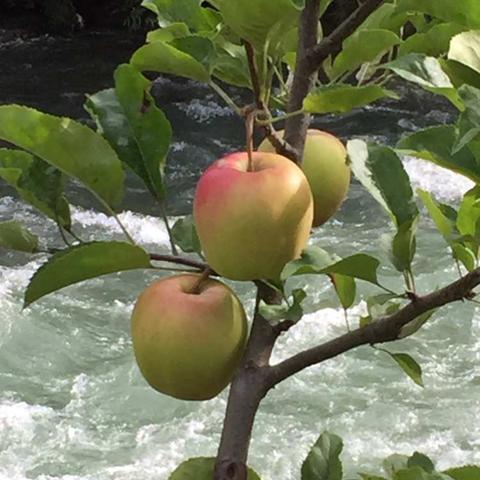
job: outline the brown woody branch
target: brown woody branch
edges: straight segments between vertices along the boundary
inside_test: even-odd
[[[336,50],[338,46],[342,44],[345,39],[356,31],[356,29],[386,0],[365,0],[358,8],[327,37],[308,51],[305,58],[306,66],[306,72],[311,73],[315,71],[320,67],[324,60]]]
[[[317,364],[346,352],[361,345],[383,343],[397,340],[403,327],[424,313],[452,302],[472,298],[473,294],[472,290],[480,283],[480,268],[478,268],[463,277],[441,289],[424,296],[418,296],[410,303],[394,314],[361,328],[352,331],[325,343],[299,353],[271,367],[268,376],[269,389],[282,381],[307,367]]]
[[[149,255],[151,260],[164,262],[182,265],[187,266],[198,269],[203,271],[209,268],[208,264],[200,261],[193,260],[183,257],[177,255],[159,254],[151,253]]]
[[[263,101],[257,65],[256,64],[254,50],[252,46],[249,42],[244,42],[252,85],[252,88],[254,95],[255,106],[258,114],[262,120],[267,120],[270,115],[268,108]],[[277,152],[289,158],[295,158],[296,152],[275,130],[271,124],[261,126],[270,142]]]
[[[312,88],[317,78],[317,72],[326,58],[337,50],[344,40],[354,32],[372,12],[376,10],[385,0],[366,0],[329,35],[317,44],[319,7],[319,0],[307,0],[300,22],[299,39],[294,79],[288,105],[288,113],[295,112],[302,109],[304,100]],[[303,153],[303,148],[307,131],[310,121],[310,117],[307,113],[289,118],[285,125],[285,139],[297,152],[297,156],[293,160],[300,164]]]

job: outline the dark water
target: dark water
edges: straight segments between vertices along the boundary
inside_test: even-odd
[[[1,251],[0,260],[0,480],[50,479],[73,480],[163,480],[182,458],[215,454],[227,394],[208,402],[182,403],[151,391],[140,376],[133,360],[129,331],[129,316],[137,294],[159,273],[132,272],[95,279],[48,297],[22,312],[22,292],[31,275],[46,258]],[[251,464],[266,480],[295,479],[308,446],[324,428],[344,436],[346,471],[377,470],[381,458],[395,451],[409,453],[417,448],[435,457],[443,467],[480,461],[480,427],[476,420],[480,405],[479,342],[480,322],[469,305],[461,304],[442,309],[417,337],[392,346],[392,350],[410,352],[423,365],[426,389],[415,387],[385,356],[364,347],[288,380],[268,396],[259,412],[252,445]],[[140,40],[123,38],[117,34],[86,34],[74,39],[44,37],[19,40],[0,30],[0,103],[22,103],[56,114],[88,120],[82,106],[84,95],[111,86],[113,67],[127,59]],[[172,122],[175,134],[167,170],[170,216],[189,212],[195,183],[204,166],[226,152],[242,148],[243,126],[207,88],[192,82],[161,78],[153,87],[159,104]],[[367,137],[392,144],[401,134],[430,124],[452,120],[452,109],[442,101],[398,85],[405,98],[402,102],[388,102],[340,117],[326,116],[316,124],[344,138]],[[386,217],[359,185],[353,182],[346,202],[335,219],[316,231],[311,242],[344,256],[358,250],[379,254],[379,237],[389,229]],[[308,277],[307,317],[280,341],[274,353],[274,361],[345,331],[344,318],[326,281]],[[122,220],[137,241],[151,251],[167,252],[167,234],[147,193],[133,176],[129,176]],[[454,278],[455,271],[442,240],[425,218],[421,226],[415,270],[420,291],[427,291]],[[470,186],[469,181],[412,158],[404,161],[414,186],[430,189],[443,200],[455,203]],[[81,236],[89,239],[122,238],[114,221],[94,209],[95,204],[83,190],[71,186],[68,194],[74,203],[73,220]],[[13,197],[12,191],[0,185],[0,219],[19,218],[48,243],[57,239],[56,227]],[[374,290],[362,285],[360,297],[349,318],[353,325],[365,308],[362,298]],[[252,306],[251,288],[247,284],[232,284],[250,310]],[[381,269],[386,282],[400,288],[389,267]]]

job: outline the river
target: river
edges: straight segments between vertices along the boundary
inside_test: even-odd
[[[160,273],[137,271],[101,277],[57,292],[22,310],[22,295],[30,276],[46,258],[2,250],[0,259],[0,480],[165,480],[179,462],[192,456],[213,456],[219,441],[227,391],[211,401],[196,403],[178,401],[156,393],[147,386],[134,363],[128,320],[137,295]],[[439,311],[417,336],[391,345],[391,350],[411,353],[423,367],[425,388],[416,387],[387,356],[366,346],[306,371],[280,384],[263,402],[255,425],[249,463],[267,480],[297,480],[301,462],[319,433],[325,429],[343,436],[345,469],[352,479],[356,470],[379,472],[381,459],[394,452],[411,453],[416,449],[432,456],[441,467],[480,462],[480,371],[480,320],[470,304],[457,303]],[[42,36],[19,39],[0,29],[0,103],[21,103],[86,120],[82,105],[85,94],[110,86],[113,66],[128,59],[137,42],[117,34],[85,34],[73,39]],[[164,78],[155,84],[158,102],[173,123],[175,135],[167,170],[170,216],[183,215],[190,210],[195,183],[201,171],[222,153],[242,148],[242,125],[208,89],[192,82]],[[392,143],[403,133],[426,125],[452,121],[452,111],[444,102],[400,85],[406,99],[399,103],[390,101],[339,117],[325,116],[316,124],[346,139],[357,137]],[[357,182],[353,182],[347,199],[335,219],[315,231],[311,243],[345,256],[361,250],[383,259],[382,278],[390,286],[400,288],[400,284],[379,248],[379,237],[389,229],[387,217]],[[303,277],[307,284],[307,316],[279,341],[274,353],[274,361],[346,331],[343,315],[327,282],[323,278]],[[138,181],[129,177],[121,218],[137,241],[150,251],[168,252],[167,236],[154,203]],[[456,278],[454,265],[443,242],[427,218],[422,218],[414,270],[420,292],[427,292]],[[455,204],[471,184],[468,180],[415,159],[404,160],[414,186],[429,189],[443,200]],[[84,239],[123,238],[114,221],[95,209],[95,203],[81,188],[69,188],[75,228]],[[2,184],[0,188],[0,220],[19,219],[49,244],[60,244],[55,226],[14,197],[12,190]],[[376,290],[361,284],[360,296],[349,317],[353,325],[365,308],[362,298]],[[248,284],[231,283],[251,312],[253,292]]]

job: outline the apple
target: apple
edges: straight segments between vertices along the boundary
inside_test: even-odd
[[[314,204],[314,212],[313,227],[320,226],[333,216],[345,198],[350,184],[350,169],[347,163],[347,152],[341,141],[332,134],[317,129],[309,129],[307,134],[302,162],[302,168],[309,182],[312,191]],[[275,150],[267,138],[262,141],[259,147],[259,151],[265,151],[274,152]],[[283,131],[278,133],[283,134]]]
[[[251,172],[248,167],[248,155],[245,151],[227,155],[213,163],[203,174],[198,182],[194,198],[193,213],[201,245],[207,261],[216,272],[225,277],[236,280],[277,279],[286,263],[300,255],[307,242],[312,224],[313,212],[312,194],[306,178],[300,168],[287,158],[273,153],[253,152]]]
[[[207,278],[198,284],[200,276],[195,274],[181,274],[158,280],[145,289],[136,302],[131,318],[133,347],[137,363],[145,379],[155,390],[179,399],[188,400],[206,400],[214,397],[226,387],[243,354],[247,333],[247,320],[242,304],[230,288],[217,280]]]

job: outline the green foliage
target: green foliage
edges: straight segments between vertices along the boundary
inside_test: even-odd
[[[339,458],[343,448],[343,440],[338,436],[325,431],[314,444],[302,465],[301,472],[301,480],[342,480],[343,475],[342,464]]]
[[[215,458],[211,457],[198,457],[187,460],[178,466],[175,470],[169,477],[169,480],[212,480],[214,471]],[[247,476],[247,480],[260,480],[260,477],[252,469],[248,468]]]
[[[119,203],[123,193],[123,182],[124,176],[120,161],[114,151],[102,136],[85,126],[71,119],[52,116],[27,107],[15,105],[2,105],[0,109],[0,139],[7,141],[31,153],[66,174],[80,181],[108,205],[115,205]]]
[[[403,353],[392,353],[385,349],[378,349],[388,354],[398,365],[402,369],[406,375],[412,379],[418,386],[424,387],[422,376],[422,371],[420,366],[410,355]]]
[[[14,188],[22,199],[61,225],[65,229],[70,229],[71,223],[69,205],[63,193],[65,177],[59,171],[25,151],[10,149],[0,149],[0,177]]]
[[[179,246],[181,250],[187,253],[201,253],[201,247],[200,243],[192,215],[188,215],[176,221],[172,229],[172,233],[175,244]]]
[[[394,98],[398,98],[395,93],[376,85],[360,86],[338,84],[329,86],[321,86],[311,91],[304,101],[303,107],[307,112],[319,114],[328,113],[344,113],[356,108],[364,106],[386,97]]]
[[[442,473],[455,480],[478,480],[480,477],[480,466],[467,465],[469,466],[466,466],[448,469]]]
[[[111,241],[109,242],[94,242],[82,244],[62,250],[49,258],[35,273],[31,279],[25,293],[24,307],[29,306],[33,302],[46,295],[73,284],[107,274],[127,270],[151,267],[149,255],[140,247],[122,242]]]
[[[34,235],[24,228],[21,224],[14,220],[0,222],[0,247],[3,248],[26,252],[31,253],[37,251],[38,243],[38,237]]]

